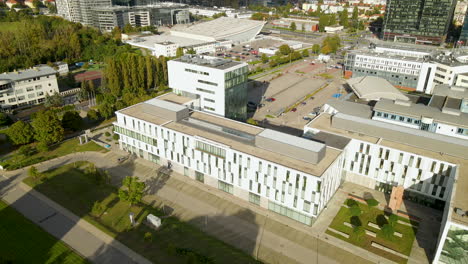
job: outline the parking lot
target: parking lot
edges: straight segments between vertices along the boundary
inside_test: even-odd
[[[249,114],[264,127],[273,127],[280,130],[284,128],[285,132],[300,133],[306,123],[315,116],[312,113],[316,112],[327,100],[331,99],[334,94],[340,93],[345,97],[346,91],[341,87],[344,82],[341,77],[341,70],[332,68],[333,63],[314,63],[311,58],[295,65],[287,68],[282,71],[259,79],[251,83],[249,87],[249,101],[261,107]]]

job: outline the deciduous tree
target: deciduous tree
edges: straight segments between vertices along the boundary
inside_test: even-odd
[[[35,138],[39,141],[48,144],[56,143],[62,140],[64,136],[64,130],[62,126],[61,122],[55,113],[51,111],[41,111],[36,114],[32,121],[32,125],[34,129],[35,133]]]
[[[18,145],[27,144],[33,141],[34,137],[34,131],[32,127],[29,123],[24,122],[20,120],[20,121],[15,122],[12,126],[8,128],[7,133],[8,137],[12,142],[14,145]]]
[[[123,187],[119,191],[119,198],[123,200],[127,201],[132,205],[139,203],[142,199],[144,190],[146,186],[144,182],[140,182],[138,178],[139,177],[136,177],[126,176],[122,182]]]

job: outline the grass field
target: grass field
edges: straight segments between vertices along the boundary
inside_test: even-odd
[[[27,219],[22,215],[2,201],[0,201],[0,263],[49,263],[80,264],[88,262],[69,248],[62,242],[58,240]]]
[[[121,201],[118,197],[116,188],[107,184],[97,184],[94,176],[86,175],[82,169],[90,164],[82,162],[74,164],[70,164],[44,173],[45,180],[38,181],[28,177],[24,182],[102,230],[155,263],[257,263],[253,258],[241,251],[219,240],[204,233],[190,224],[182,222],[174,217],[163,218],[162,227],[156,231],[142,224],[132,228],[128,216],[130,212],[134,213],[137,224],[141,223],[146,217],[150,213],[159,216],[163,216],[162,211],[145,204],[131,206],[125,201]],[[144,241],[144,236],[149,231],[154,238],[152,242]]]
[[[371,246],[371,242],[376,242],[405,255],[409,256],[412,248],[416,233],[416,228],[398,223],[395,223],[394,230],[402,234],[402,239],[394,235],[389,239],[384,237],[381,231],[368,225],[369,221],[377,225],[379,222],[378,218],[383,219],[384,212],[376,208],[365,205],[367,204],[357,203],[363,212],[359,217],[363,227],[367,230],[375,232],[378,236],[374,238],[368,235],[355,233],[352,228],[344,225],[344,221],[350,223],[351,213],[349,209],[343,206],[335,217],[330,225],[331,228],[346,233],[350,235],[349,239],[327,230],[327,234],[331,235],[363,248],[376,254],[382,256],[398,263],[406,263],[407,260],[398,256]],[[398,219],[408,223],[409,220],[401,217]]]
[[[38,152],[28,157],[25,156],[17,152],[13,152],[1,160],[0,163],[5,169],[12,170],[20,168],[41,162],[47,160],[66,155],[72,153],[90,151],[108,151],[93,142],[89,142],[83,145],[79,145],[79,140],[75,138],[76,139],[69,140],[54,146],[52,146],[50,150],[46,152]],[[30,145],[34,147],[34,143]]]

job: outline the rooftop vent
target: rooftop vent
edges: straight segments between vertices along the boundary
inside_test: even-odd
[[[408,107],[411,106],[411,101],[397,100],[396,99],[394,103],[397,105],[408,106]]]

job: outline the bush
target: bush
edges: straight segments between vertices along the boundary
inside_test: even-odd
[[[105,136],[108,137],[112,136],[111,135],[109,132],[105,132]]]
[[[349,207],[358,206],[358,204],[355,200],[351,199],[349,199],[346,201],[346,205]]]
[[[352,216],[350,219],[350,223],[355,227],[357,227],[362,226],[362,222],[358,216]]]
[[[254,119],[253,118],[249,118],[247,121],[247,123],[253,125],[258,126],[258,122]]]
[[[90,110],[89,110],[87,114],[87,118],[92,121],[96,121],[100,119],[99,118],[98,112],[92,109]]]
[[[119,135],[118,134],[114,134],[112,138],[115,140],[119,140]]]
[[[384,225],[388,224],[388,222],[384,215],[382,214],[380,215],[378,215],[376,219],[377,223],[377,224],[381,229]]]
[[[19,153],[20,154],[26,157],[28,157],[34,154],[35,150],[34,148],[28,145],[23,145],[25,146],[21,146],[18,151]]]
[[[49,149],[49,145],[48,147],[47,143],[43,142],[40,142],[39,144],[38,142],[37,149],[40,152],[47,152]]]
[[[148,242],[152,242],[153,240],[153,234],[150,232],[146,232],[144,235],[144,241]]]
[[[174,244],[172,243],[168,243],[167,248],[166,246],[166,250],[167,254],[173,256],[177,254],[177,250]]]
[[[389,239],[393,237],[394,233],[394,229],[391,225],[387,224],[383,225],[381,229],[381,234],[382,232],[383,237]]]
[[[391,214],[389,217],[389,222],[392,226],[396,226],[394,225],[396,224],[398,220],[398,216],[394,214]]]
[[[367,200],[366,201],[367,205],[370,207],[374,207],[378,205],[379,203],[377,200],[373,199],[369,199]]]
[[[93,215],[98,217],[104,210],[104,208],[100,202],[96,201],[95,201],[91,210],[91,214],[93,214]]]

